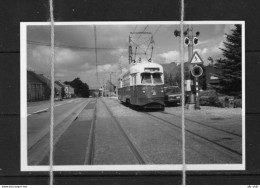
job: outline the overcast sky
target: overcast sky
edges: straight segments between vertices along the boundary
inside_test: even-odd
[[[144,31],[153,33],[154,44],[150,44],[150,35],[132,35],[133,44],[139,44],[138,49],[142,54],[142,61],[147,61],[151,56],[151,46],[154,46],[152,57],[153,62],[161,64],[175,62],[180,63],[180,37],[175,37],[173,33],[175,29],[179,29],[179,25],[166,25],[140,24],[139,23],[128,25],[96,25],[96,31],[97,53],[97,66],[96,63],[94,25],[61,25],[55,26],[55,80],[70,81],[77,77],[88,84],[92,88],[97,88],[104,84],[106,80],[110,79],[110,73],[114,72],[111,77],[113,83],[118,75],[128,67],[128,56],[129,36],[130,32],[139,32]],[[27,68],[33,70],[37,73],[48,75],[50,74],[50,26],[27,26]],[[220,58],[222,54],[219,47],[223,47],[223,42],[225,39],[225,33],[229,33],[234,25],[216,25],[213,24],[209,25],[193,25],[193,35],[199,30],[199,44],[194,46],[194,50],[198,52],[207,66],[208,62],[208,57],[215,59]],[[185,47],[185,60],[187,60],[187,47]],[[146,50],[146,55],[143,54]],[[98,73],[98,80],[96,76]]]

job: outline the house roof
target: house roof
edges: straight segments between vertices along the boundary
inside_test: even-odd
[[[32,71],[28,70],[27,71],[27,82],[30,82],[30,80],[35,80],[41,83],[46,84],[50,89],[51,87],[51,82],[49,78],[46,78],[48,77],[42,74],[38,74]],[[61,86],[57,85],[59,84],[54,83],[54,88],[58,90],[61,90]]]

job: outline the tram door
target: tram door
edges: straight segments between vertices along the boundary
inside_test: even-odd
[[[132,76],[133,90],[133,104],[137,104],[137,100],[138,94],[136,93],[138,93],[136,85],[136,74],[133,74]]]

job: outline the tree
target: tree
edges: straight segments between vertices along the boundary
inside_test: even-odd
[[[173,78],[172,74],[168,73],[167,74],[164,70],[164,84],[167,86],[171,86],[176,85],[176,83]]]
[[[219,70],[220,70],[218,74],[217,72],[217,77],[218,77],[220,81],[218,85],[213,85],[211,86],[217,90],[215,91],[217,91],[224,94],[237,96],[241,96],[241,87],[242,89],[241,80],[241,52],[242,54],[241,47],[241,25],[235,25],[235,27],[231,32],[231,34],[225,34],[226,36],[226,41],[223,42],[225,47],[226,48],[219,48],[222,50],[223,58],[218,59],[215,64],[215,68]]]
[[[203,90],[206,90],[207,89],[206,76],[206,69],[204,65],[198,65],[202,68],[203,72],[203,73],[198,79],[199,88]]]
[[[74,91],[76,95],[82,97],[86,98],[89,97],[89,86],[85,83],[84,83],[79,79],[81,78],[76,77],[78,78],[76,78],[72,81],[69,82],[67,81],[66,80],[65,84],[69,85],[74,88]]]
[[[212,57],[208,57],[209,62],[210,60],[209,65],[213,65],[214,63],[214,59]]]
[[[176,75],[174,79],[174,80],[178,85],[179,86],[181,87],[182,83],[181,85],[181,65],[180,63],[177,67],[177,71],[178,70]],[[189,67],[187,62],[185,63],[184,64],[184,80],[187,80],[189,77]]]

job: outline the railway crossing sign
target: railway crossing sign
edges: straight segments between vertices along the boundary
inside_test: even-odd
[[[203,60],[202,59],[196,51],[195,51],[193,55],[190,63],[193,64],[198,64],[203,63]]]

